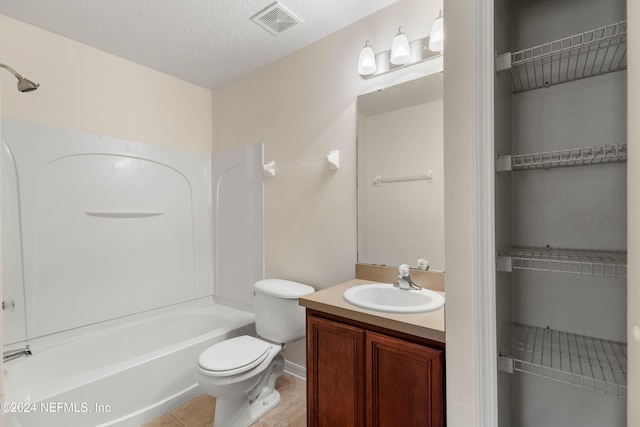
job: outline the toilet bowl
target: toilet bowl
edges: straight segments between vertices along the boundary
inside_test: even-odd
[[[295,282],[278,279],[268,279],[257,282],[254,286],[256,293],[256,330],[259,337],[241,336],[222,341],[208,348],[200,355],[196,368],[196,379],[206,393],[216,398],[214,427],[247,427],[256,421],[280,402],[280,394],[275,388],[275,381],[284,369],[284,359],[281,352],[285,344],[304,337],[304,309],[298,305],[298,298],[314,292],[312,287]]]

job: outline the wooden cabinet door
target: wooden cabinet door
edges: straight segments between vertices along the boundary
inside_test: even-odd
[[[327,427],[363,427],[365,411],[364,404],[364,330],[358,328],[307,315],[307,346],[308,426]]]
[[[371,332],[366,332],[366,391],[367,427],[419,427],[444,427],[444,382],[443,367],[444,357],[442,351]]]

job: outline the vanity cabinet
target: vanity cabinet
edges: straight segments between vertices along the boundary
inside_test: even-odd
[[[444,344],[400,333],[313,310],[307,310],[307,372],[308,426],[419,426],[440,427],[445,425],[444,374]]]

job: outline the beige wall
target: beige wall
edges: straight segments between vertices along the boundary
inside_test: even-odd
[[[444,13],[446,41],[444,88],[445,194],[445,249],[446,275],[447,391],[447,424],[452,427],[475,426],[476,402],[475,354],[477,347],[475,340],[473,251],[474,225],[473,181],[473,150],[476,139],[474,124],[475,88],[474,84],[475,72],[473,59],[475,46],[474,9],[473,0],[446,0]]]
[[[17,80],[5,70],[0,70],[0,79],[3,91],[2,101],[2,114],[6,117],[126,139],[182,148],[206,153],[210,152],[212,136],[211,91],[49,32],[7,17],[0,14],[0,62],[10,66],[24,76],[42,85],[36,92],[21,93],[16,90]]]
[[[371,40],[376,52],[389,50],[393,37],[401,24],[410,40],[427,36],[431,25],[441,7],[441,1],[401,0],[399,2],[299,51],[213,91],[213,151],[217,152],[260,142],[264,143],[265,161],[276,161],[276,176],[265,181],[264,219],[265,223],[265,277],[276,277],[299,281],[321,289],[355,277],[356,249],[356,99],[358,95],[409,77],[418,72],[411,68],[369,80],[361,79],[356,70],[359,52],[367,39]],[[305,366],[303,342],[297,342],[287,349],[286,358]],[[326,156],[333,149],[340,149],[340,169],[332,172],[327,165]]]
[[[358,54],[366,39],[371,39],[376,51],[388,50],[399,25],[403,25],[410,39],[427,36],[431,21],[437,16],[440,5],[422,0],[401,0],[397,3],[316,43],[237,80],[213,92],[213,151],[217,152],[260,142],[265,143],[265,161],[276,161],[276,176],[265,181],[265,275],[302,281],[320,289],[354,277],[354,265],[356,261],[356,172],[355,168],[356,96],[406,78],[414,70],[410,69],[365,81],[356,72]],[[325,156],[333,149],[340,150],[340,170],[330,171]]]

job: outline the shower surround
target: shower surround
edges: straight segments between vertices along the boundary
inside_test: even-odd
[[[128,382],[145,383],[141,378],[127,376],[111,367],[128,363],[120,356],[130,354],[136,365],[145,365],[146,355],[174,354],[196,342],[209,342],[203,336],[214,330],[222,337],[246,332],[253,319],[251,285],[262,276],[262,144],[214,156],[12,120],[2,119],[2,190],[3,300],[13,302],[13,310],[3,311],[4,351],[30,345],[34,356],[5,363],[5,398],[36,403],[63,399],[76,384],[68,383],[71,377],[86,385],[117,372],[121,379],[100,398],[112,407]],[[166,379],[167,391],[153,404],[140,402],[152,419],[158,405],[164,410],[183,402],[187,383],[196,384],[191,372],[197,357],[197,349],[174,361],[189,367],[181,381]],[[158,320],[136,328],[143,320],[182,313],[195,307],[209,313],[178,324],[169,342],[163,339],[171,322]],[[99,422],[105,425],[135,425],[145,417],[143,407],[114,411]],[[53,380],[47,375],[21,377],[20,371],[58,369],[61,360],[81,370]],[[89,357],[80,343],[87,343],[106,357]],[[148,367],[145,375],[163,377],[165,369]],[[27,417],[16,426],[40,425]]]

